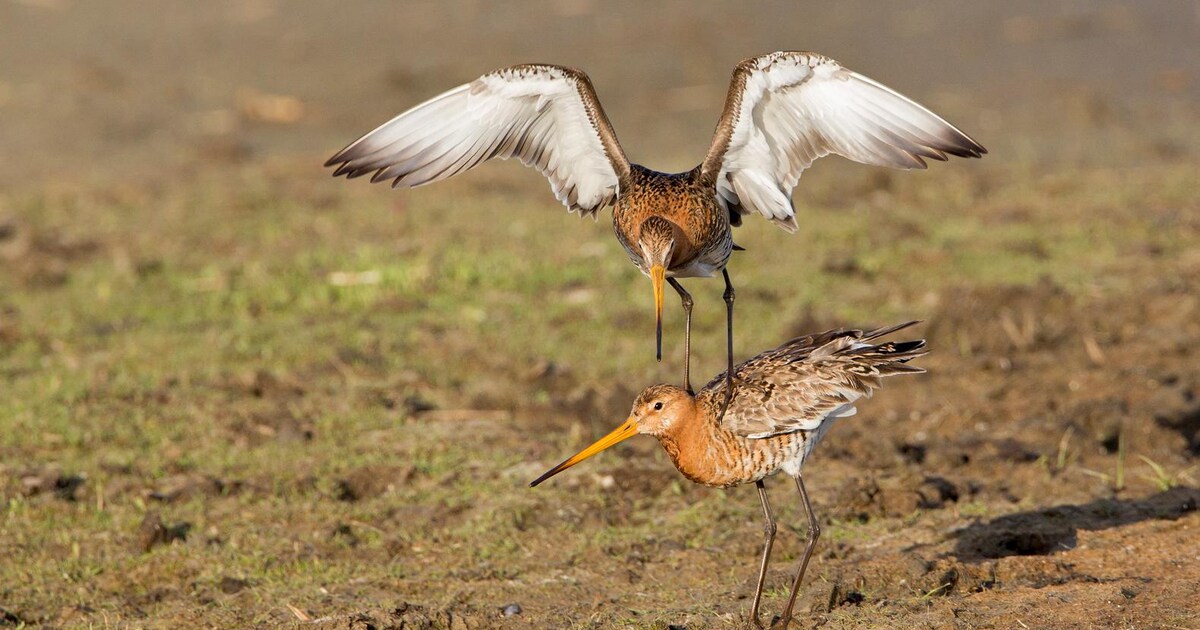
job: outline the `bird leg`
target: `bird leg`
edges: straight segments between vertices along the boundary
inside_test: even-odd
[[[801,474],[796,474],[795,479],[808,518],[809,530],[808,540],[801,563],[799,572],[795,579],[787,605],[783,614],[781,630],[786,630],[787,625],[791,618],[794,604],[808,564],[820,535],[820,527],[813,512]]]
[[[769,558],[773,545],[777,528],[767,496],[764,483],[761,479],[755,482],[759,493],[765,519],[764,524],[765,541],[760,566],[757,584],[750,613],[751,618],[757,626],[762,627],[759,617],[759,606],[767,572]]]
[[[684,369],[684,388],[690,394],[694,394],[690,382],[690,333],[692,317],[693,300],[691,295],[687,292],[677,280],[673,278],[668,278],[667,280],[680,296],[685,314],[685,346]]]
[[[723,268],[722,272],[726,287],[723,295],[727,308],[727,362],[725,398],[718,421],[722,420],[731,401],[733,393],[733,377],[734,373],[733,354],[733,313],[735,294],[727,269]]]

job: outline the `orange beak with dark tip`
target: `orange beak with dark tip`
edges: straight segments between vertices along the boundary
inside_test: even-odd
[[[656,264],[651,267],[650,275],[653,285],[655,305],[656,329],[656,359],[661,362],[662,356],[662,317],[664,298],[665,266]]]
[[[638,427],[635,419],[631,417],[624,422],[621,426],[575,455],[569,458],[545,473],[532,482],[529,486],[534,487],[553,476],[612,446],[633,436],[638,433]]]

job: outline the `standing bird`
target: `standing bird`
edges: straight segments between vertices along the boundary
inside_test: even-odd
[[[925,158],[946,160],[948,155],[980,158],[987,150],[955,127],[910,99],[819,54],[803,52],[777,52],[745,60],[736,67],[710,149],[700,165],[682,174],[661,173],[629,162],[586,74],[573,68],[536,64],[504,67],[435,97],[399,115],[345,147],[326,162],[336,176],[357,177],[372,173],[371,182],[391,180],[393,187],[414,187],[446,179],[492,158],[516,157],[548,178],[555,196],[572,212],[593,216],[611,204],[616,236],[634,264],[652,280],[655,304],[657,358],[661,361],[663,285],[668,282],[680,296],[686,317],[684,388],[690,392],[690,358],[691,296],[676,278],[724,276],[727,317],[727,375],[733,376],[733,288],[726,266],[734,248],[731,226],[741,225],[741,214],[759,213],[790,233],[798,229],[790,196],[803,171],[816,159],[832,152],[862,163],[903,169],[926,168]]]
[[[787,626],[807,566],[821,532],[800,473],[802,465],[835,420],[856,414],[855,402],[879,387],[881,378],[898,374],[924,373],[923,369],[906,363],[925,354],[925,341],[879,342],[879,338],[917,323],[910,322],[867,332],[841,329],[797,338],[737,366],[731,402],[722,416],[722,403],[728,383],[724,375],[717,376],[696,395],[673,385],[659,384],[647,388],[635,399],[630,416],[620,427],[534,480],[531,487],[636,434],[648,434],[657,438],[678,470],[691,481],[704,485],[725,488],[755,482],[763,510],[766,535],[750,617],[758,625],[759,605],[777,526],[765,491],[764,478],[781,470],[794,478],[808,519],[809,537],[781,622]]]

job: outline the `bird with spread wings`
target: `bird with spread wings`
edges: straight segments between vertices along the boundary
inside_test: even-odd
[[[555,196],[572,212],[593,215],[611,205],[616,236],[633,263],[652,280],[655,300],[657,356],[661,361],[663,285],[668,282],[680,297],[686,314],[684,374],[685,388],[690,391],[690,341],[692,298],[677,279],[722,274],[726,287],[728,380],[733,378],[733,287],[726,267],[734,248],[731,226],[741,225],[742,214],[759,214],[791,233],[798,229],[790,196],[803,171],[818,158],[833,153],[861,163],[901,169],[925,169],[926,159],[945,160],[950,156],[979,158],[987,151],[966,134],[926,108],[891,89],[817,53],[777,52],[745,60],[736,66],[713,141],[702,163],[690,171],[669,175],[629,162],[586,74],[576,69],[532,63],[499,69],[409,109],[348,145],[327,161],[335,176],[358,177],[370,174],[372,182],[391,181],[393,187],[415,187],[446,179],[493,158],[517,158],[546,177]]]

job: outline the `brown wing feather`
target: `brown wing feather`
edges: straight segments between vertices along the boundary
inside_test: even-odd
[[[867,332],[841,329],[796,338],[736,366],[733,397],[723,420],[724,428],[744,437],[760,438],[798,431],[814,430],[829,416],[852,415],[854,400],[871,394],[884,376],[925,371],[906,362],[926,354],[924,340],[872,343],[876,339],[918,323],[908,322]],[[705,386],[698,395],[701,404],[720,410],[724,400],[726,381],[723,373]]]
[[[575,80],[577,89],[588,113],[590,119],[604,147],[605,152],[618,176],[624,181],[629,177],[630,164],[616,136],[615,131],[602,106],[589,76],[581,70],[575,68],[563,66],[554,66],[560,68]]]
[[[706,184],[714,185],[733,135],[734,129],[738,121],[747,78],[752,71],[755,58],[749,58],[739,63],[733,71],[723,110],[716,127],[710,147],[700,167],[700,176]]]

